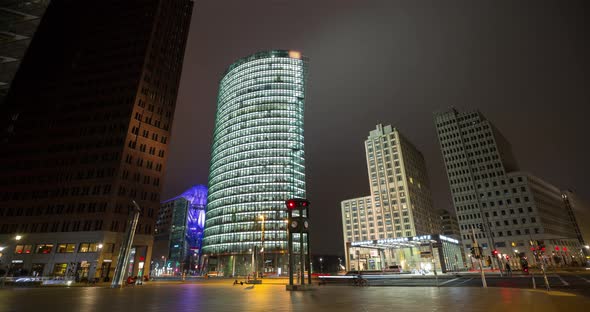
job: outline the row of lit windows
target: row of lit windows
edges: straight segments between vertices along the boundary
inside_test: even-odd
[[[210,203],[214,202],[216,199],[239,194],[255,194],[259,192],[286,191],[292,186],[293,179],[289,179],[289,176],[285,175],[281,180],[284,182],[281,182],[277,179],[269,179],[265,178],[255,179],[249,179],[249,181],[245,178],[241,179],[237,178],[236,182],[243,181],[242,183],[234,183],[220,182],[220,184],[215,185],[215,190],[211,191],[212,185],[211,186],[209,195]],[[262,177],[265,175],[259,175]]]
[[[276,129],[277,126],[243,130],[242,129],[240,137],[221,146],[215,148],[216,153],[215,158],[212,158],[212,164],[229,155],[234,154],[239,151],[245,151],[261,149],[283,149],[284,154],[291,154],[291,148],[297,141],[293,134],[287,134],[276,130],[270,131],[260,131],[266,128],[267,130]]]
[[[249,210],[253,210],[257,203],[267,200],[281,200],[280,209],[284,209],[284,201],[289,198],[293,197],[304,196],[305,192],[305,188],[298,187],[298,188],[286,190],[279,192],[259,192],[255,194],[243,194],[224,197],[208,203],[207,208],[207,218],[219,209],[225,209],[237,205],[247,203],[246,207],[253,207]]]
[[[217,254],[230,253],[250,253],[248,249],[252,249],[255,246],[260,246],[262,242],[258,241],[248,242],[250,241],[242,242],[233,242],[221,244],[214,241],[205,245],[204,243],[204,252],[209,253]],[[265,241],[264,244],[265,252],[276,251],[282,251],[287,250],[287,243],[286,239],[284,240],[269,242]]]
[[[302,103],[300,99],[292,96],[286,97],[259,97],[245,101],[252,105],[246,105],[236,104],[235,109],[225,114],[218,114],[214,131],[214,136],[223,131],[228,127],[234,124],[252,121],[267,123],[266,118],[286,118],[295,119],[302,116],[300,107]]]
[[[260,164],[268,166],[268,164],[264,164],[265,161],[272,161],[273,165],[280,165],[286,168],[291,168],[291,172],[293,166],[297,167],[297,163],[303,161],[298,157],[291,156],[292,153],[290,149],[266,148],[260,147],[261,144],[257,144],[260,148],[250,148],[246,150],[238,149],[234,150],[233,153],[226,156],[222,159],[212,162],[210,169],[218,174],[234,169],[232,164],[239,164],[241,168],[249,167],[256,164],[260,165]],[[241,146],[242,148],[246,148],[246,146]]]
[[[284,72],[287,74],[302,73],[303,71],[302,62],[284,58],[272,58],[274,59],[263,60],[259,62],[254,62],[246,64],[239,68],[236,68],[227,74],[220,82],[220,94],[224,91],[225,88],[232,87],[237,84],[244,83],[244,82],[253,81],[262,75],[265,75],[269,72]]]
[[[295,162],[295,171],[299,172],[300,167],[297,165],[302,163],[303,159],[296,156],[288,159],[285,157],[263,157],[252,159],[245,159],[239,160],[232,162],[221,164],[217,167],[212,165],[210,168],[210,176],[214,177],[220,174],[234,170],[239,169],[245,169],[251,167],[261,167],[260,169],[263,171],[271,166],[283,166],[292,168]]]
[[[47,244],[37,244],[33,249],[33,245],[27,244],[20,244],[15,246],[14,250],[14,254],[29,254],[33,253],[40,254],[50,254],[54,249],[55,245],[46,243]],[[97,252],[101,251],[104,246],[104,252],[113,252],[114,246],[113,244],[107,244],[103,245],[99,243],[79,243],[77,251],[79,253],[84,253]],[[54,253],[72,253],[76,252],[76,248],[77,244],[71,243],[58,243]]]
[[[225,85],[221,88],[220,93],[221,94],[220,99],[225,99],[228,94],[231,94],[231,92],[238,88],[258,87],[273,84],[279,84],[294,85],[300,88],[302,87],[303,81],[300,75],[295,72],[293,73],[289,73],[288,75],[274,74],[268,71],[262,71],[245,77],[253,80],[243,80],[237,81],[231,85]]]
[[[301,72],[303,68],[302,69],[303,62],[296,60],[285,58],[270,58],[264,60],[249,62],[233,69],[221,81],[220,85],[230,85],[238,81],[242,81],[256,78],[256,74],[261,71],[278,70],[289,70],[295,72]]]
[[[273,83],[259,84],[249,86],[242,86],[235,90],[234,96],[227,99],[220,99],[224,104],[218,108],[223,112],[228,109],[226,105],[231,103],[230,99],[234,99],[233,104],[235,104],[245,95],[251,98],[254,96],[262,94],[265,96],[275,94],[285,94],[285,92],[293,92],[288,95],[298,96],[304,89],[301,79],[299,84],[286,83],[282,83],[277,82]],[[241,100],[241,104],[245,103]]]
[[[220,189],[219,191],[209,195],[209,205],[216,203],[216,200],[225,198],[230,197],[236,195],[252,195],[256,196],[260,194],[271,192],[282,192],[290,190],[292,185],[290,182],[278,183],[280,182],[266,183],[262,183],[252,183],[229,187],[224,189]]]
[[[242,94],[233,98],[228,99],[227,103],[224,104],[223,109],[218,110],[218,115],[221,116],[240,107],[240,103],[253,99],[259,98],[263,98],[267,100],[273,100],[280,101],[286,103],[292,103],[295,98],[303,98],[303,92],[295,90],[269,89],[271,90],[266,90],[254,91]],[[280,98],[286,98],[286,101],[281,101]]]
[[[301,97],[303,92],[298,88],[293,88],[273,89],[258,90],[251,90],[247,93],[242,94],[231,99],[226,103],[225,103],[223,108],[219,110],[218,116],[225,116],[229,113],[235,116],[238,111],[248,108],[251,108],[257,111],[263,111],[265,107],[260,107],[261,104],[270,105],[280,105],[288,110],[297,110],[298,107],[302,105]]]
[[[284,201],[275,199],[274,200],[264,201],[236,203],[232,205],[221,206],[207,211],[207,215],[206,226],[213,220],[220,217],[227,218],[237,221],[243,221],[254,220],[263,215],[266,216],[266,220],[282,220],[286,219],[286,212],[284,208]],[[277,198],[283,196],[276,196]]]
[[[271,69],[283,66],[288,66],[288,65],[300,67],[303,63],[301,60],[283,57],[268,57],[255,60],[245,62],[233,68],[225,75],[220,84],[223,85],[231,83],[232,80],[237,79],[244,76],[250,75],[259,69],[261,65],[266,65],[266,69]]]
[[[205,236],[208,241],[217,241],[217,243],[223,243],[239,241],[262,241],[262,236],[261,225],[251,222],[242,222],[244,223],[225,224],[210,226],[205,231]],[[286,239],[286,225],[283,221],[282,228],[276,230],[265,227],[264,235],[264,239],[269,241]]]
[[[219,183],[215,185],[215,190],[211,192],[211,199],[216,198],[217,188],[224,192],[226,192],[237,187],[246,187],[254,185],[259,185],[267,183],[288,184],[289,186],[293,179],[292,174],[257,174],[259,175],[244,176],[238,177],[231,179],[226,179]],[[224,193],[225,196],[232,193]]]
[[[216,185],[221,182],[230,180],[236,178],[242,177],[246,177],[252,175],[262,174],[270,176],[277,176],[277,175],[281,177],[288,173],[288,175],[291,180],[293,179],[294,169],[292,164],[287,163],[280,165],[275,165],[263,167],[251,167],[235,169],[231,170],[218,174],[210,179],[209,182],[210,185]]]
[[[302,141],[303,137],[300,133],[288,133],[277,131],[269,133],[259,133],[258,131],[254,131],[246,136],[247,131],[245,131],[243,136],[235,140],[225,148],[214,148],[213,151],[216,154],[211,158],[216,160],[226,155],[228,151],[234,151],[232,152],[272,148],[277,148],[290,149],[297,145],[297,143]],[[219,153],[224,153],[220,156],[218,156]]]
[[[216,142],[217,146],[240,135],[232,133],[232,132],[244,129],[257,128],[263,126],[272,126],[276,127],[287,128],[297,123],[297,111],[276,108],[277,104],[268,104],[269,108],[268,110],[262,110],[254,111],[238,117],[234,117],[225,121],[220,121],[215,130],[214,135],[216,136],[221,133],[226,134],[231,133],[233,135],[229,137],[223,137],[221,142]],[[292,129],[291,129],[291,131],[297,131]]]
[[[280,108],[284,108],[279,111],[299,111],[303,103],[300,93],[290,90],[285,90],[280,92],[274,91],[254,92],[232,99],[226,103],[223,110],[218,111],[217,117],[218,123],[216,126],[223,125],[227,120],[244,116],[249,113],[256,112],[261,112],[268,111],[272,109],[276,110]]]

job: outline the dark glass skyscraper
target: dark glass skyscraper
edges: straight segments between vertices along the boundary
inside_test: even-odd
[[[42,17],[50,1],[48,0],[30,0],[26,1],[20,0],[4,0],[0,2],[0,89],[0,106],[19,67],[21,61],[32,39]]]
[[[132,261],[128,267],[129,274],[136,274],[143,264],[148,271],[155,222],[160,204],[160,196],[181,69],[193,3],[189,0],[106,0],[102,1],[54,0],[49,6],[16,76],[0,112],[0,164],[0,242],[11,246],[5,256],[19,261],[13,273],[35,271],[41,275],[68,275],[80,278],[111,277],[133,199],[142,207],[142,212],[135,238]],[[18,243],[12,239],[16,233],[23,236]]]
[[[237,61],[228,68],[220,81],[209,178],[209,190],[203,251],[209,257],[208,270],[222,271],[224,275],[247,274],[254,270],[249,256],[255,250],[264,250],[262,261],[258,260],[257,269],[264,263],[264,272],[286,272],[286,259],[287,241],[285,200],[291,197],[306,197],[303,128],[306,62],[300,53],[295,51],[274,50],[257,53]]]

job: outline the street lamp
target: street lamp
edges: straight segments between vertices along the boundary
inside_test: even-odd
[[[320,264],[320,273],[323,273],[323,258],[321,257],[319,258]]]
[[[262,274],[264,274],[265,268],[265,252],[264,248],[265,232],[265,217],[266,216],[262,215],[258,217],[262,220],[261,227],[261,245],[262,267]]]

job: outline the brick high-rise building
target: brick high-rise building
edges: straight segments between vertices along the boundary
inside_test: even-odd
[[[48,7],[0,111],[0,244],[10,247],[4,252],[2,268],[10,267],[11,274],[66,275],[79,278],[112,277],[133,199],[143,210],[136,233],[128,274],[137,274],[144,261],[144,271],[149,270],[154,228],[160,204],[160,195],[170,140],[172,123],[193,3],[189,0],[106,0],[102,1],[54,0]],[[17,233],[22,236],[18,242],[14,239]]]

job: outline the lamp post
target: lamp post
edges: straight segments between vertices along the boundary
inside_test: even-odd
[[[93,281],[96,281],[96,271],[101,270],[101,268],[99,268],[99,264],[100,262],[103,245],[104,244],[100,243],[97,245],[98,251],[98,256],[96,260],[95,271],[93,274]]]
[[[12,263],[7,263],[7,267],[2,280],[1,287],[4,287],[5,281],[7,279],[8,273],[11,269],[12,265]],[[21,235],[17,235],[13,238],[15,239],[17,243],[22,239],[22,237]],[[10,249],[11,248],[7,247],[7,250],[10,251]],[[4,249],[3,247],[2,250]]]
[[[320,273],[323,273],[323,258],[321,257],[319,258],[320,266]]]
[[[262,268],[262,276],[264,275],[265,267],[265,251],[264,247],[265,235],[265,216],[263,215],[260,216],[261,220],[261,248]]]

